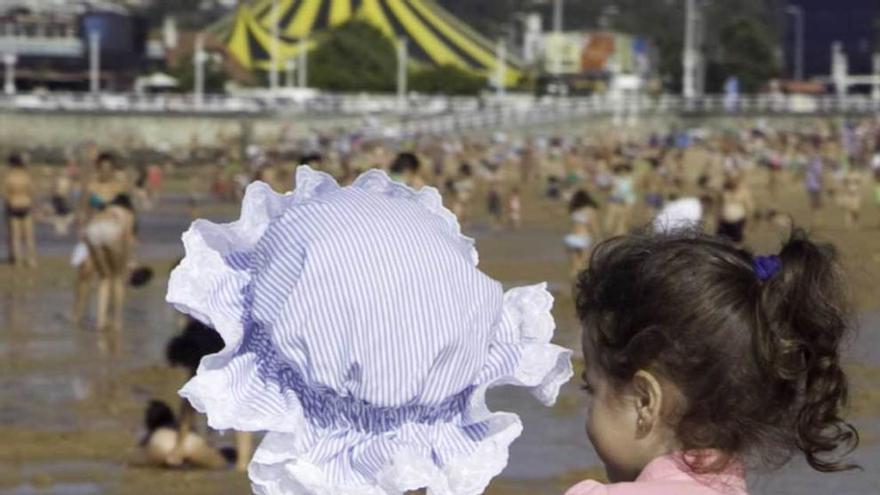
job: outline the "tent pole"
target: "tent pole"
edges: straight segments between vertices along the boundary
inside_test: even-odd
[[[407,38],[403,37],[398,41],[397,60],[398,64],[397,79],[397,88],[398,108],[402,113],[406,110],[407,103],[406,99],[407,87],[408,44]]]
[[[203,33],[199,33],[196,37],[195,41],[194,58],[194,103],[197,108],[201,108],[203,103],[204,95],[204,64],[206,57],[204,51],[204,37]]]
[[[303,88],[307,87],[307,71],[308,55],[307,50],[308,42],[307,37],[302,37],[299,42],[299,46],[297,66],[297,73],[298,79],[297,84],[299,88]]]
[[[278,24],[279,18],[277,8],[278,10],[278,0],[273,0],[272,7],[272,33],[270,61],[270,88],[273,92],[277,90],[279,82],[278,59],[279,35],[279,29]]]
[[[296,65],[295,59],[289,58],[286,61],[286,87],[290,88],[294,88],[294,72]]]
[[[499,39],[496,46],[496,56],[497,60],[496,71],[496,96],[502,99],[505,95],[506,69],[506,46],[503,39]]]

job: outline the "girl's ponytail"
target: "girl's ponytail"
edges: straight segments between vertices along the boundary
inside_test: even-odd
[[[768,385],[774,387],[775,395],[780,404],[788,404],[787,411],[794,434],[791,438],[812,468],[824,472],[850,469],[856,466],[840,463],[837,453],[844,456],[856,448],[859,439],[856,429],[842,418],[842,410],[846,406],[848,394],[847,378],[840,365],[840,349],[842,340],[851,326],[851,317],[846,299],[841,271],[832,246],[812,243],[801,230],[795,230],[773,262],[756,259],[757,283],[761,285],[757,330],[754,340],[758,357],[770,375]]]

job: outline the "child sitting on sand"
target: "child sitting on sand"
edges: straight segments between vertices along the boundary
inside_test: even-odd
[[[838,266],[831,246],[816,245],[796,230],[777,256],[756,257],[721,240],[692,231],[681,230],[668,233],[640,234],[612,239],[596,247],[588,268],[578,278],[575,303],[583,326],[584,388],[590,396],[587,432],[614,485],[585,481],[568,490],[567,495],[632,495],[665,494],[688,495],[746,495],[745,473],[748,466],[779,467],[798,453],[817,471],[830,472],[852,468],[840,460],[858,444],[858,433],[841,415],[847,396],[847,379],[840,365],[840,343],[851,329]]]
[[[226,344],[221,352],[202,358],[196,376],[180,391],[216,430],[268,431],[249,466],[249,476],[257,493],[395,495],[427,487],[428,493],[454,495],[479,494],[507,463],[509,446],[523,427],[516,414],[490,411],[485,402],[486,389],[502,385],[526,386],[543,404],[553,404],[560,386],[571,376],[570,351],[549,343],[553,333],[552,298],[543,284],[506,290],[478,269],[474,241],[461,235],[459,224],[433,188],[412,189],[377,170],[367,171],[347,187],[340,187],[332,177],[301,165],[297,171],[295,192],[280,196],[260,182],[248,186],[239,221],[221,226],[199,219],[183,237],[187,255],[172,274],[167,297],[177,308],[216,329]]]
[[[224,342],[218,333],[194,318],[187,316],[185,325],[182,332],[170,340],[166,346],[166,359],[171,366],[184,368],[190,377],[195,376],[201,359],[205,356],[217,353],[223,349]],[[174,426],[176,430],[176,442],[172,444],[173,448],[160,451],[165,455],[161,463],[170,466],[177,466],[187,462],[189,456],[192,431],[196,412],[188,401],[183,399]],[[235,439],[237,456],[236,469],[244,472],[250,459],[252,441],[251,434],[247,432],[235,432]],[[162,441],[166,441],[168,434],[166,433]]]
[[[161,467],[174,467],[184,465],[191,467],[210,469],[223,469],[231,466],[235,459],[235,451],[228,449],[215,449],[208,444],[204,438],[192,432],[188,432],[183,442],[178,441],[178,421],[168,404],[157,400],[151,400],[148,405],[145,415],[146,434],[140,443],[141,449],[131,464]],[[178,442],[181,446],[182,462],[173,466],[167,463],[168,456],[177,448]]]

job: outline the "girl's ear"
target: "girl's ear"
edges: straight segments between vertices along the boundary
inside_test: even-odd
[[[631,383],[633,395],[636,421],[636,433],[638,438],[643,438],[652,432],[658,426],[662,409],[662,403],[664,399],[663,389],[659,381],[651,372],[644,370],[640,370],[635,373]]]

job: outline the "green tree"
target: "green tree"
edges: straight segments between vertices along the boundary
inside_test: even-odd
[[[667,91],[681,91],[682,57],[684,38],[685,0],[565,0],[563,30],[592,30],[600,27],[600,20],[604,18],[607,29],[645,36],[656,51],[657,69]],[[698,0],[697,4],[704,17],[704,38],[703,49],[710,74],[717,79],[722,70],[721,57],[731,52],[739,52],[737,46],[728,45],[721,37],[722,30],[731,20],[733,14],[755,20],[753,27],[758,37],[768,41],[772,49],[778,39],[785,21],[784,0]],[[517,14],[524,12],[539,12],[543,16],[545,29],[551,28],[553,7],[553,0],[447,0],[442,4],[490,37],[498,36],[517,23]],[[717,82],[711,76],[706,88],[711,91],[718,91]],[[776,68],[779,62],[773,61],[771,65]]]
[[[409,86],[414,91],[431,94],[462,95],[475,95],[487,87],[487,78],[455,65],[443,65],[441,66],[431,66],[411,71]]]
[[[478,32],[490,39],[495,39],[506,34],[513,20],[513,15],[519,9],[529,8],[523,0],[445,0],[440,4],[452,14],[464,20]]]
[[[779,61],[774,51],[774,44],[771,40],[767,29],[757,18],[737,16],[723,24],[719,32],[719,47],[710,57],[707,72],[707,86],[710,91],[720,92],[725,80],[733,75],[739,79],[741,92],[755,92],[760,90],[770,79],[779,75]]]
[[[174,16],[180,28],[193,30],[203,28],[225,12],[217,6],[212,7],[201,0],[151,0],[138,10],[140,14],[144,15],[152,27],[159,27],[166,16]]]
[[[221,93],[225,92],[225,87],[228,77],[220,54],[209,52],[208,57],[204,64],[204,84],[206,93]],[[195,70],[191,55],[186,57],[181,57],[176,65],[170,68],[169,74],[177,79],[178,83],[176,91],[181,92],[190,92],[194,90]]]
[[[874,29],[875,35],[874,48],[875,52],[880,51],[880,13],[874,18]]]
[[[314,87],[334,91],[361,91],[382,92],[394,90],[396,83],[397,63],[395,47],[392,41],[373,25],[358,21],[349,21],[326,33],[320,43],[309,55],[309,84]]]

